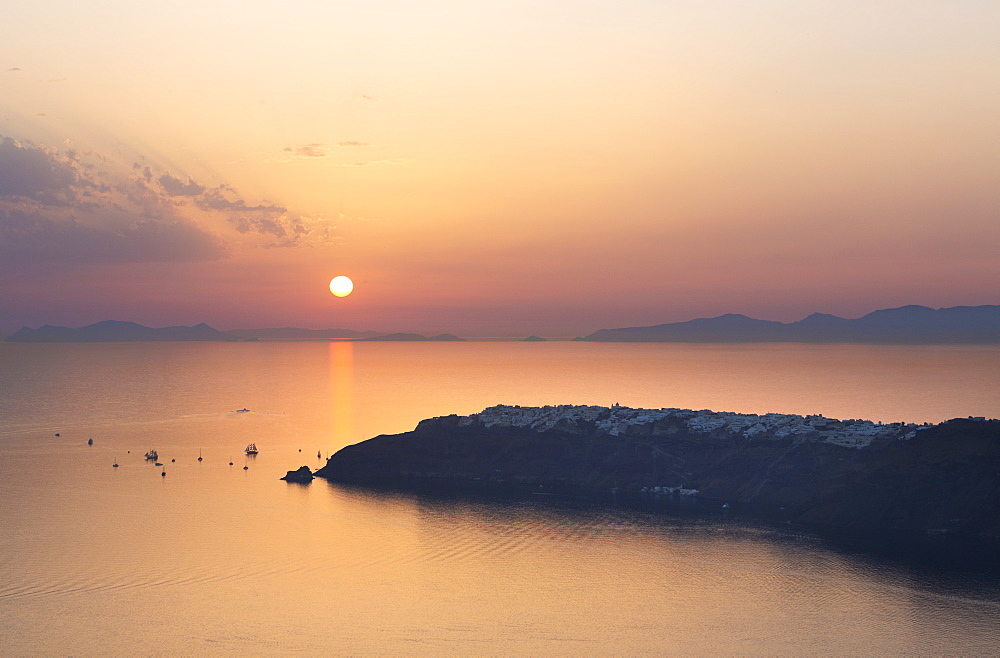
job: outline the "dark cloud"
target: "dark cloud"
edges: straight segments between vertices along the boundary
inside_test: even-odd
[[[260,204],[252,206],[247,204],[243,199],[236,197],[233,188],[227,185],[221,185],[206,191],[197,198],[196,202],[201,208],[214,210],[259,213],[283,213],[287,211],[284,207],[272,204]]]
[[[210,260],[222,257],[225,253],[224,247],[216,237],[189,223],[179,220],[167,222],[148,220],[137,220],[120,227],[103,227],[87,225],[74,220],[63,221],[45,217],[38,213],[21,213],[0,208],[0,271],[6,272],[24,265],[68,265],[145,262],[173,262]]]
[[[159,178],[158,181],[163,189],[169,196],[196,196],[203,193],[205,189],[203,186],[196,183],[189,177],[187,183],[178,178],[174,177],[168,172],[164,172]]]
[[[230,218],[230,221],[234,226],[238,232],[243,233],[255,232],[273,235],[278,238],[284,238],[288,236],[288,231],[281,221],[277,218],[246,216],[238,216]]]
[[[152,184],[154,176],[150,167],[135,167],[132,179],[114,175],[83,159],[74,148],[61,152],[0,136],[0,270],[7,272],[22,266],[32,266],[165,261],[196,261],[218,258],[225,254],[225,248],[217,236],[178,215],[169,195]],[[205,189],[191,181],[185,183],[165,172],[159,179],[160,184],[174,192],[199,193]],[[93,154],[85,154],[100,163],[107,161]]]
[[[130,169],[120,169],[111,161],[95,153],[53,149],[20,142],[0,135],[0,274],[35,271],[40,267],[109,263],[202,261],[224,257],[231,246],[273,247],[328,244],[336,230],[335,219],[290,215],[285,207],[269,202],[249,203],[231,186],[223,183],[212,188],[189,177],[178,176],[142,162],[133,163]]]
[[[21,197],[46,203],[63,205],[71,202],[75,194],[74,187],[81,183],[73,159],[58,156],[38,147],[22,144],[10,138],[1,138],[0,143],[0,197]]]

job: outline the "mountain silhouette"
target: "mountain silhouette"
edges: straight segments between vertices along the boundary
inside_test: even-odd
[[[650,326],[600,330],[578,340],[612,342],[781,342],[907,344],[985,344],[1000,343],[1000,305],[966,306],[936,309],[914,304],[897,308],[878,310],[856,319],[847,319],[825,313],[815,313],[799,321],[788,323],[760,320],[737,314]]]
[[[48,325],[35,329],[24,327],[7,338],[8,341],[19,342],[127,342],[150,341],[232,341],[237,339],[233,336],[221,332],[204,323],[191,326],[174,326],[159,328],[152,328],[131,322],[109,320],[78,328],[71,328]]]

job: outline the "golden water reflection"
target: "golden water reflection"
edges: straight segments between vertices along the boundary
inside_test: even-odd
[[[331,444],[338,446],[346,445],[356,442],[359,438],[355,435],[354,398],[354,346],[352,342],[331,342],[329,346],[330,386],[330,408],[332,413],[330,434]]]

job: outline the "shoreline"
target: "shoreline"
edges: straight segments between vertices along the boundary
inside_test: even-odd
[[[622,499],[641,506],[670,504],[705,506],[790,522],[805,528],[878,534],[884,531],[1000,540],[1000,503],[993,494],[1000,485],[1000,420],[959,419],[923,426],[850,421],[849,427],[861,427],[860,439],[843,441],[843,427],[830,428],[830,419],[782,414],[754,415],[670,409],[654,411],[615,406],[511,407],[500,405],[469,416],[445,416],[421,421],[413,432],[378,437],[338,450],[315,475],[335,482],[401,489],[426,488],[457,492],[494,491],[505,495],[578,496],[592,500]]]

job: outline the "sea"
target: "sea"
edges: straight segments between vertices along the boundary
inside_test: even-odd
[[[924,346],[661,344],[472,341],[459,343],[284,342],[0,344],[0,654],[7,656],[201,655],[989,655],[1000,654],[1000,574],[992,567],[903,544],[884,551],[741,518],[632,509],[548,496],[504,500],[382,491],[327,483],[289,484],[278,478],[303,465],[316,469],[337,449],[375,436],[411,430],[424,417],[477,412],[491,405],[593,404],[807,414],[880,421],[935,422],[966,416],[1000,417],[1000,346]],[[155,449],[161,466],[143,456]]]

